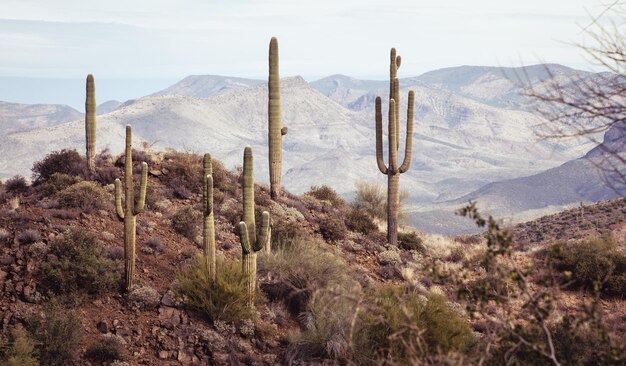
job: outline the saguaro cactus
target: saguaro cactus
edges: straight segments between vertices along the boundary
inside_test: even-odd
[[[85,112],[86,147],[86,155],[88,168],[91,172],[95,172],[96,126],[96,109],[95,86],[94,78],[92,74],[88,74],[86,81],[86,89]]]
[[[242,248],[242,269],[247,283],[249,307],[253,305],[256,288],[257,256],[257,252],[261,250],[268,240],[270,216],[267,211],[263,211],[260,229],[257,234],[255,220],[254,185],[253,158],[252,148],[248,145],[244,151],[243,180],[243,220],[239,224],[239,232]]]
[[[280,179],[281,181],[282,155],[282,136],[286,135],[288,131],[288,127],[281,127],[280,94],[279,63],[278,42],[276,38],[272,37],[269,47],[269,68],[268,91],[269,95],[268,110],[268,119],[269,123],[268,136],[270,184],[271,199],[275,200],[280,196],[281,190]]]
[[[389,102],[388,123],[388,151],[389,155],[388,162],[388,167],[384,164],[383,155],[382,128],[382,115],[381,98],[377,97],[375,103],[376,139],[376,154],[377,164],[380,171],[388,176],[387,219],[387,238],[390,245],[397,245],[398,214],[399,204],[399,179],[400,175],[408,170],[410,166],[412,154],[412,144],[414,109],[414,92],[410,90],[408,99],[407,122],[405,154],[402,164],[398,167],[399,123],[399,104],[395,98],[390,98]],[[400,57],[396,56],[396,52],[393,47],[391,50],[391,57],[390,76],[393,78],[390,81],[390,97],[395,97],[399,98],[399,81],[397,77],[397,69],[400,64]]]
[[[116,212],[120,220],[124,220],[124,243],[125,265],[125,287],[127,291],[132,287],[135,264],[136,217],[144,208],[147,185],[147,174],[148,170],[147,163],[142,162],[142,168],[139,197],[135,203],[134,194],[132,155],[132,130],[130,125],[126,125],[126,134],[125,165],[124,167],[125,183],[124,187],[125,199],[124,206],[122,206],[121,183],[120,179],[115,179],[115,194]]]
[[[204,177],[203,192],[203,252],[209,273],[209,278],[213,281],[215,281],[216,273],[216,257],[215,230],[214,223],[213,200],[213,189],[212,166],[211,157],[208,153],[204,155],[203,164]]]

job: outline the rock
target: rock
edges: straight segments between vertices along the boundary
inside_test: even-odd
[[[401,262],[401,260],[400,256],[398,252],[393,250],[387,250],[378,254],[378,255],[377,259],[379,264],[383,265],[392,264],[396,264]]]
[[[145,246],[144,245],[141,249],[141,252],[145,254],[150,255],[154,254],[154,250],[152,248]]]
[[[169,352],[165,350],[162,350],[158,352],[158,358],[161,359],[168,359],[169,357]]]
[[[0,270],[0,284],[3,284],[6,278],[7,274],[7,273],[2,270]]]
[[[119,346],[123,346],[127,345],[127,343],[125,339],[119,335],[110,333],[107,333],[102,335],[102,338],[106,339],[110,339],[117,343]]]
[[[101,333],[105,334],[109,332],[109,326],[107,321],[105,320],[104,320],[97,323],[96,327]]]
[[[210,348],[212,353],[221,352],[225,351],[227,344],[225,339],[218,333],[212,330],[208,329],[204,329],[199,331],[197,335],[201,342],[201,343],[205,344]]]
[[[247,338],[250,338],[254,336],[255,332],[255,326],[254,322],[250,319],[245,319],[244,321],[240,323],[239,328],[239,333],[243,336]]]
[[[138,286],[133,288],[128,297],[129,302],[133,305],[143,309],[156,308],[160,304],[161,296],[156,290],[151,287],[147,286]]]
[[[10,265],[14,263],[15,262],[15,258],[13,256],[9,255],[5,255],[5,256],[0,257],[0,264],[5,265]]]
[[[173,308],[167,307],[160,307],[158,311],[159,311],[158,317],[161,323],[161,326],[171,330],[181,324],[181,314],[179,310]]]
[[[182,299],[178,298],[171,290],[168,290],[164,295],[161,300],[161,305],[169,307],[174,307],[178,308],[182,306],[184,304],[183,303]]]

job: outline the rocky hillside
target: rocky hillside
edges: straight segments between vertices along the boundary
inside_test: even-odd
[[[354,209],[329,188],[318,188],[299,196],[287,193],[277,202],[270,201],[267,186],[255,186],[257,211],[268,210],[272,216],[272,254],[259,254],[258,276],[260,296],[252,312],[215,311],[207,304],[238,293],[234,281],[227,293],[213,292],[200,308],[189,290],[203,285],[192,272],[201,240],[201,156],[176,152],[160,153],[138,150],[133,153],[136,165],[145,160],[150,166],[145,210],[137,216],[136,285],[127,295],[118,287],[122,265],[123,223],[118,220],[113,209],[112,178],[121,177],[122,158],[100,154],[96,174],[87,176],[75,154],[66,151],[63,159],[49,159],[36,170],[42,175],[32,188],[14,179],[0,187],[0,263],[2,335],[9,346],[0,356],[26,360],[35,357],[24,344],[37,349],[42,364],[140,365],[246,365],[375,363],[385,360],[391,364],[422,363],[429,359],[466,365],[485,355],[497,363],[508,344],[502,340],[490,346],[497,351],[484,353],[492,329],[484,317],[469,317],[464,307],[472,303],[457,297],[459,282],[432,275],[442,269],[467,275],[478,282],[486,274],[480,263],[487,247],[481,239],[460,237],[455,240],[403,230],[399,248],[386,246],[384,235],[367,212]],[[238,278],[242,248],[235,227],[241,218],[240,172],[227,170],[215,160],[213,166],[217,253],[224,258],[217,270],[228,278]],[[523,243],[532,243],[536,250],[516,254],[519,263],[528,263],[554,239],[566,240],[580,223],[575,212],[516,228]],[[612,230],[621,251],[625,246],[626,216],[623,200],[595,207],[585,207],[585,219],[593,223],[605,217],[603,227]],[[606,297],[601,306],[611,339],[624,341],[624,300]],[[578,318],[582,290],[570,290],[558,296],[558,310]],[[591,346],[604,358],[608,345],[591,343],[595,338],[583,338],[576,354],[586,358]],[[410,332],[405,340],[423,339],[422,346],[406,343],[398,349],[396,336]],[[557,338],[559,324],[556,316],[549,325]],[[548,222],[561,224],[562,230],[548,230]],[[539,357],[522,349],[519,357]],[[507,310],[524,313],[514,302]],[[359,338],[357,334],[372,334],[372,338]],[[402,318],[420,313],[419,318]],[[540,238],[535,232],[545,230]]]

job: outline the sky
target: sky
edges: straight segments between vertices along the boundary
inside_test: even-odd
[[[544,62],[558,63],[585,70],[594,70],[594,65],[572,44],[587,42],[581,29],[606,7],[606,0],[377,0],[156,0],[0,0],[0,77],[83,80],[86,74],[93,73],[97,80],[148,80],[165,85],[191,74],[215,74],[265,79],[267,75],[267,49],[271,36],[279,37],[281,76],[300,75],[311,81],[332,74],[345,74],[360,78],[383,79],[387,77],[389,48],[395,46],[402,57],[401,77],[415,76],[434,69],[463,65],[514,66]],[[0,89],[0,101],[5,96]]]

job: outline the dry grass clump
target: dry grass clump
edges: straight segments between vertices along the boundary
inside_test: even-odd
[[[218,256],[217,261],[216,281],[210,281],[208,269],[202,257],[197,257],[192,264],[182,269],[177,273],[174,291],[183,298],[186,306],[203,314],[211,321],[221,320],[228,321],[236,321],[249,318],[253,312],[247,305],[247,289],[240,262]]]
[[[330,187],[326,185],[320,186],[312,186],[310,190],[304,194],[313,197],[321,201],[327,201],[331,203],[335,207],[342,207],[346,205],[346,201],[338,195],[336,191]]]

